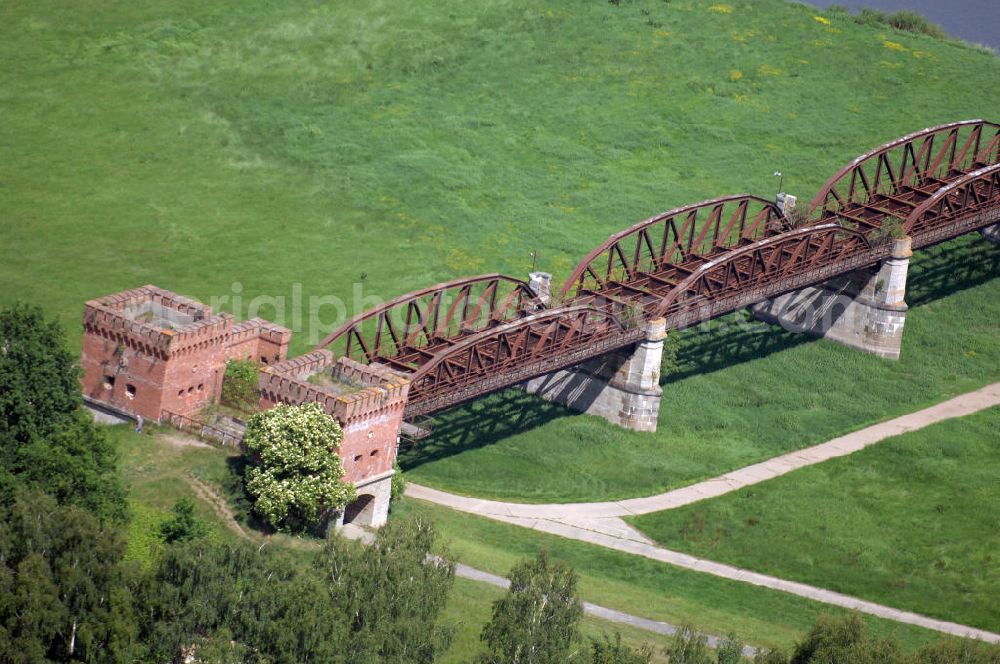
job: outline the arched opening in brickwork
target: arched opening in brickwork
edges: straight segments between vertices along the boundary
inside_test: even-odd
[[[361,494],[357,499],[345,506],[343,522],[345,525],[351,523],[362,526],[368,526],[372,524],[374,514],[375,500],[375,496],[368,494]]]

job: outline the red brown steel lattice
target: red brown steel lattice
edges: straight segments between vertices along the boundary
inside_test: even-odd
[[[747,194],[710,200],[664,212],[611,236],[580,261],[561,290],[562,307],[547,309],[522,280],[495,274],[457,280],[410,293],[353,318],[319,345],[363,362],[386,365],[411,379],[407,416],[426,415],[528,379],[632,345],[641,339],[646,321],[665,317],[668,330],[687,326],[876,263],[890,255],[890,236],[906,233],[916,249],[1000,222],[1000,125],[978,119],[934,127],[895,140],[858,157],[828,180],[810,205],[808,220],[796,226],[772,202]]]

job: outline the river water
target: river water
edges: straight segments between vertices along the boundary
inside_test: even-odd
[[[853,11],[865,6],[884,11],[910,10],[923,15],[935,23],[939,24],[950,34],[968,42],[986,45],[1000,52],[1000,0],[865,0],[861,2],[846,0],[809,0],[811,4],[825,8],[832,4],[837,4],[848,7]]]

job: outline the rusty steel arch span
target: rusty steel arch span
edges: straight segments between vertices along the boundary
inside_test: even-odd
[[[321,341],[316,348],[331,350],[337,356],[344,356],[367,364],[381,362],[401,371],[410,371],[441,348],[454,344],[456,339],[525,315],[543,307],[525,281],[496,273],[453,280],[405,294],[353,317]]]
[[[318,346],[363,362],[386,366],[411,379],[407,416],[424,415],[630,345],[642,339],[646,321],[665,317],[668,329],[682,327],[879,262],[891,255],[893,235],[910,233],[915,249],[1000,222],[1000,125],[982,120],[971,120],[926,129],[885,144],[858,157],[831,178],[810,204],[811,219],[794,225],[772,202],[747,194],[709,200],[665,212],[612,235],[582,260],[562,287],[561,308],[547,309],[524,281],[495,274],[456,280],[404,295],[351,319]]]
[[[544,311],[482,331],[438,352],[411,375],[410,398],[405,411],[407,417],[425,415],[542,374],[568,367],[636,342],[644,336],[642,327],[631,326],[609,311],[586,305],[577,305]]]
[[[1000,162],[1000,124],[976,119],[931,127],[884,144],[858,157],[837,172],[825,183],[811,203],[810,210],[813,215],[826,220],[835,218],[845,226],[856,227],[866,232],[877,231],[886,217],[905,218],[935,191],[974,170]]]
[[[669,328],[680,328],[727,313],[764,299],[823,280],[848,269],[854,269],[877,259],[871,255],[872,245],[863,233],[842,227],[834,222],[796,229],[763,239],[732,251],[715,260],[707,261],[675,287],[651,313],[652,318],[666,318]]]
[[[576,267],[561,289],[561,297],[576,296],[620,290],[628,290],[627,283],[634,287],[639,276],[664,272],[668,266],[682,266],[701,259],[714,256],[762,237],[768,232],[780,232],[789,228],[788,222],[773,202],[748,194],[742,194],[708,200],[670,210],[645,220],[611,236],[587,255]],[[670,278],[662,274],[660,280]],[[661,285],[654,279],[652,285]]]
[[[996,223],[1000,218],[1000,163],[978,169],[937,190],[934,194],[913,210],[903,223],[905,233],[913,238],[914,247],[922,247],[949,239],[963,233]]]

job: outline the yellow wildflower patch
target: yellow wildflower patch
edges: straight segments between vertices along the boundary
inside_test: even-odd
[[[878,63],[883,67],[891,69],[897,69],[903,66],[901,63],[895,63],[883,60]]]
[[[654,33],[658,37],[667,37],[672,35],[672,32],[667,30],[658,30]]]
[[[906,47],[899,43],[887,40],[883,40],[883,46],[888,49],[899,51],[905,51],[909,50]]]
[[[762,64],[758,69],[758,73],[764,76],[779,76],[785,73],[782,69],[778,68],[766,64]]]
[[[709,11],[722,14],[731,14],[733,11],[733,6],[726,4],[716,4],[709,7]]]
[[[823,25],[827,26],[831,24],[830,20],[824,17],[820,16],[814,16],[813,19]]]
[[[743,77],[743,73],[738,70],[731,70],[729,75],[730,81],[735,82],[739,80]]]

